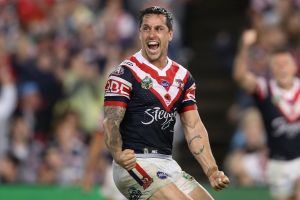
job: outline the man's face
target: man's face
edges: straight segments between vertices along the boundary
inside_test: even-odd
[[[143,21],[140,28],[139,37],[141,42],[142,48],[142,53],[145,58],[150,62],[153,64],[157,62],[160,63],[164,57],[165,56],[167,56],[168,44],[172,39],[173,35],[173,31],[169,30],[166,24],[166,18],[164,15],[158,14],[148,14],[144,16]]]
[[[271,68],[273,76],[280,86],[287,87],[285,86],[290,86],[292,83],[295,75],[297,71],[297,67],[295,62],[291,55],[288,53],[278,53],[280,54],[273,55],[271,58]]]

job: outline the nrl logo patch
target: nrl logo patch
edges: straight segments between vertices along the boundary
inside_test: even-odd
[[[151,78],[147,76],[141,81],[141,87],[144,89],[149,89],[153,87],[153,83]]]

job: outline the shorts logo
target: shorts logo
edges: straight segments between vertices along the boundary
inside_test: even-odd
[[[151,78],[147,76],[141,81],[141,87],[144,89],[149,89],[153,87],[153,83]]]
[[[157,173],[157,177],[161,179],[166,179],[168,176],[168,174],[164,172],[158,171]]]
[[[142,195],[141,191],[133,187],[131,187],[128,189],[129,199],[130,200],[138,200],[141,196]]]
[[[119,76],[123,74],[124,74],[124,68],[122,66],[118,66],[112,73],[114,75]]]
[[[194,179],[193,176],[192,176],[187,173],[183,171],[182,173],[182,177],[186,179],[187,180],[192,181]]]

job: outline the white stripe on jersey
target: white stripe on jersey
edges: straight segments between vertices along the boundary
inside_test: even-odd
[[[270,87],[272,95],[272,99],[275,100],[275,105],[279,108],[286,118],[287,118],[291,121],[297,120],[300,116],[300,94],[294,102],[293,101],[300,89],[300,81],[299,79],[295,79],[293,86],[289,91],[285,91],[278,87],[275,81],[273,80],[270,81]]]
[[[135,73],[138,77],[138,78],[142,80],[147,77],[147,76],[152,78],[153,85],[152,89],[156,91],[164,102],[161,103],[163,103],[168,107],[174,100],[177,97],[178,93],[182,92],[178,87],[174,86],[175,80],[178,79],[182,81],[183,81],[188,72],[185,68],[178,64],[179,68],[175,76],[174,75],[173,84],[170,86],[169,91],[168,91],[152,77],[151,76],[150,74],[144,71],[140,68],[133,62],[130,61],[130,60],[126,60],[120,65],[124,65],[128,67],[135,72]],[[164,96],[168,94],[169,94],[171,98],[170,101],[166,100]]]

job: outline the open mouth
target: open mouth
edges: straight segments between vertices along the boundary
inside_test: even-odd
[[[156,41],[151,41],[147,43],[148,48],[151,50],[157,50],[159,47],[159,43]]]

